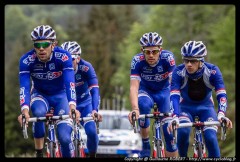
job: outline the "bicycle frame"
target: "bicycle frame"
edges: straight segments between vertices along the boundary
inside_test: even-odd
[[[194,127],[194,134],[193,151],[194,151],[193,156],[194,158],[198,158],[207,157],[206,148],[203,136],[203,126],[221,126],[221,140],[225,140],[226,138],[226,121],[223,117],[223,122],[221,123],[218,121],[209,121],[203,122],[199,121],[199,117],[197,116],[195,116],[195,118],[194,122],[188,123],[180,123],[178,127],[179,128],[190,127]],[[173,123],[173,130],[176,132],[175,130],[176,128],[176,123]],[[173,133],[174,134],[175,142],[177,137],[176,133]]]
[[[47,132],[48,136],[46,138],[47,142],[45,143],[46,149],[46,157],[53,157],[51,158],[61,157],[61,151],[60,146],[57,139],[55,131],[55,121],[58,120],[63,120],[69,118],[69,115],[67,115],[53,116],[52,109],[49,114],[48,112],[45,117],[37,117],[29,118],[29,121],[27,122],[37,122],[42,121],[47,122],[48,134]],[[26,140],[28,137],[26,122],[26,119],[24,115],[22,113],[23,129],[23,135]]]
[[[76,114],[74,109],[72,109],[71,114],[72,112],[73,122],[74,129],[72,133],[73,141],[75,149],[75,157],[86,158],[86,154],[84,150],[85,150],[86,146],[86,145],[83,140],[81,135],[80,128],[81,130],[80,123],[77,123],[76,118]],[[81,117],[79,121],[84,121],[84,122],[86,121],[93,120],[93,117],[83,117],[82,119]],[[95,120],[95,121],[97,124],[97,131],[98,129],[98,121]],[[96,118],[96,116],[98,114],[94,114]],[[98,132],[99,134],[99,131]]]
[[[161,122],[161,120],[162,117],[168,117],[173,115],[170,113],[162,113],[158,112],[158,109],[155,103],[154,105],[154,112],[151,114],[145,114],[139,115],[138,119],[145,118],[153,118],[154,120],[154,122],[152,126],[154,126],[155,130],[153,136],[153,146],[152,157],[155,158],[165,157],[164,144],[163,140],[162,139],[162,125],[165,123]],[[136,129],[137,124],[135,123],[136,121],[136,114],[137,113],[133,112],[132,117],[134,132],[136,133],[137,131],[137,127]]]

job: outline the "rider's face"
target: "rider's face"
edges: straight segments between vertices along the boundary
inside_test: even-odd
[[[37,56],[40,60],[44,62],[48,61],[51,55],[53,49],[55,45],[52,41],[48,40],[36,40],[38,41],[34,41],[34,48],[36,52]]]
[[[151,65],[152,65],[156,64],[159,58],[160,54],[162,50],[162,48],[158,46],[153,46],[151,47],[146,47],[142,48],[142,51],[148,64]]]

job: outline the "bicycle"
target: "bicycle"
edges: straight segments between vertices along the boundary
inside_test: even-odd
[[[46,157],[49,158],[49,157],[56,158],[62,157],[60,146],[60,144],[57,139],[57,137],[55,131],[55,125],[57,120],[62,120],[70,118],[69,115],[67,115],[53,116],[53,108],[44,116],[46,117],[37,117],[29,118],[29,121],[27,122],[36,122],[43,121],[47,123],[48,136],[46,138],[47,142],[45,143],[46,153]],[[24,138],[27,139],[28,137],[28,135],[26,123],[26,119],[23,113],[22,115],[22,121],[23,125],[22,129]],[[84,121],[93,120],[93,117],[82,117],[84,118],[79,118],[79,121]],[[76,138],[79,137],[81,137],[79,133],[79,136],[76,132],[76,136],[74,135]],[[79,128],[77,132],[81,133],[80,132]],[[82,139],[81,142],[83,142],[84,141]],[[77,123],[76,121],[75,123]],[[82,138],[78,138],[80,139]],[[83,144],[85,143],[81,143]],[[77,127],[76,128],[77,130]]]
[[[53,109],[49,109],[51,110],[43,117],[37,117],[29,118],[29,121],[27,122],[36,122],[43,121],[47,123],[47,128],[48,135],[46,138],[45,149],[46,147],[46,157],[48,157],[57,158],[62,157],[60,146],[59,141],[58,143],[57,137],[55,131],[55,125],[57,120],[63,120],[69,118],[69,115],[67,115],[53,116]],[[26,122],[26,119],[23,113],[22,116],[22,121],[23,125],[22,129],[24,138],[27,139],[28,137]]]
[[[83,140],[80,129],[81,129],[80,123],[77,123],[76,118],[76,113],[74,109],[70,112],[72,113],[73,121],[73,126],[74,128],[72,134],[73,141],[75,149],[75,157],[86,158],[86,154],[84,150],[86,149],[86,146]],[[83,117],[82,119],[81,117],[79,121],[84,121],[84,122],[86,121],[93,120],[93,117]],[[95,120],[97,130],[97,134],[99,134],[99,125],[98,120]],[[97,115],[99,114],[95,113],[95,117],[99,116]]]
[[[194,122],[186,123],[180,123],[178,128],[190,127],[194,127],[194,134],[193,151],[193,157],[196,158],[203,158],[207,157],[205,142],[203,138],[203,126],[221,126],[221,140],[225,140],[226,138],[226,123],[227,123],[226,119],[222,118],[222,122],[221,123],[218,121],[207,121],[203,122],[199,121],[199,117],[197,116],[195,116]],[[173,130],[174,142],[176,143],[177,141],[177,137],[176,124],[175,120],[172,124]]]
[[[171,117],[172,115],[172,113],[160,113],[158,110],[156,103],[154,103],[154,108],[153,106],[154,111],[153,113],[147,114],[141,114],[138,119],[147,118],[153,118],[154,120],[153,124],[152,125],[152,129],[154,125],[154,127],[153,140],[153,142],[152,140],[153,146],[152,157],[155,158],[165,157],[164,143],[162,137],[162,125],[166,122],[164,122],[160,120],[164,117]],[[134,111],[132,114],[132,119],[133,123],[132,123],[134,131],[134,133],[136,133],[138,128],[137,127],[136,118],[136,114]]]

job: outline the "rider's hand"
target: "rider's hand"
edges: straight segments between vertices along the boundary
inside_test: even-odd
[[[222,122],[222,118],[226,120],[227,121],[226,125],[228,128],[232,128],[232,121],[228,118],[224,116],[226,115],[222,112],[219,112],[218,115],[218,121],[221,122]]]
[[[95,110],[92,111],[92,116],[94,120],[99,120],[98,121],[98,122],[102,122],[102,115],[100,114]],[[96,118],[94,114],[97,113],[98,114],[97,119]]]
[[[79,119],[81,115],[81,114],[76,108],[76,106],[72,104],[70,104],[70,108],[69,115],[71,119],[72,117],[72,115],[71,110],[74,109],[75,109],[76,116],[77,122],[78,124],[79,122],[78,118]]]
[[[167,130],[169,134],[173,131],[172,124],[174,120],[176,123],[176,128],[180,127],[179,126],[179,118],[177,116],[173,116],[172,120],[168,122],[168,125]]]
[[[26,126],[28,126],[28,121],[30,117],[28,109],[23,109],[22,113],[18,116],[18,123],[19,121],[21,128],[23,123],[22,122],[22,114],[24,114],[26,119]]]
[[[134,110],[132,111],[130,112],[128,116],[130,122],[132,125],[132,115],[133,111],[135,111],[136,115],[136,119],[138,119],[139,115],[139,110]]]

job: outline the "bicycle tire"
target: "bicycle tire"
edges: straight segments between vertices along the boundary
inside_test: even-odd
[[[48,145],[49,152],[50,154],[49,153],[50,157],[55,157],[55,151],[53,142],[49,142]]]
[[[164,157],[164,155],[162,149],[162,144],[163,144],[161,140],[157,140],[156,143],[156,148],[157,156],[158,158],[163,157]]]
[[[80,153],[79,155],[79,144],[78,140],[75,139],[74,141],[75,153],[75,157],[79,157]]]
[[[199,155],[196,155],[200,158],[204,157],[203,156],[203,150],[202,145],[203,144],[199,143],[197,145],[197,154]]]

